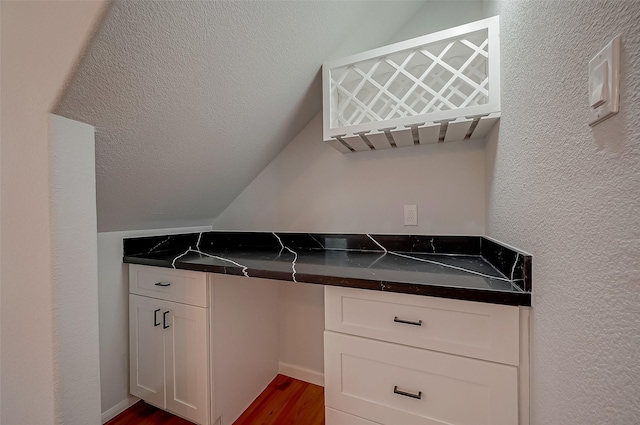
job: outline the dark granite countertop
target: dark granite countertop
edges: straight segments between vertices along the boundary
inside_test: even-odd
[[[484,237],[476,236],[375,235],[359,234],[322,234],[243,232],[211,232],[124,239],[124,262],[163,267],[319,284],[351,287],[510,305],[531,306],[531,256]]]

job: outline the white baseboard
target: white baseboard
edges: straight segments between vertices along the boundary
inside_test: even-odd
[[[126,410],[127,409],[132,406],[140,400],[139,398],[133,396],[129,396],[129,397],[106,411],[102,413],[101,423],[104,424]]]
[[[324,386],[324,374],[319,372],[295,365],[282,362],[279,362],[279,373],[283,375],[317,385]]]

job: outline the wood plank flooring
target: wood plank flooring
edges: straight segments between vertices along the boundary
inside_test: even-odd
[[[311,384],[282,375],[278,375],[240,417],[233,425],[324,425],[324,396],[323,387]]]
[[[233,425],[324,425],[324,396],[323,387],[311,384],[282,375],[277,375],[264,391],[253,402]],[[143,402],[139,402],[104,425],[193,425],[192,423],[169,413],[156,408]]]

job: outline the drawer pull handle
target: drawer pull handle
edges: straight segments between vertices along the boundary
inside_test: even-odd
[[[154,327],[159,326],[160,324],[157,320],[157,313],[162,309],[158,309],[154,310]]]
[[[154,284],[155,286],[166,287],[170,286],[172,284],[168,283],[159,282]]]
[[[404,320],[400,319],[396,316],[394,318],[394,322],[399,323],[417,326],[422,326],[422,320],[418,320],[417,322]]]
[[[163,329],[165,329],[169,328],[169,325],[167,325],[167,314],[171,311],[165,311],[163,314]]]
[[[394,386],[394,388],[393,392],[396,394],[412,398],[420,400],[422,396],[422,392],[420,391],[416,394],[411,393],[403,391],[398,389],[398,386]]]

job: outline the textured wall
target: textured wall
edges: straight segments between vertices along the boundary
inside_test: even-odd
[[[51,114],[51,130],[52,134],[50,146],[52,175],[51,180],[52,189],[51,206],[53,294],[54,342],[57,423],[68,425],[96,424],[100,422],[100,389],[98,327],[98,288],[95,185],[95,159],[94,128],[89,125],[57,116]]]
[[[209,224],[318,112],[321,106],[320,67],[333,54],[353,53],[381,45],[421,6],[422,2],[366,1],[335,2],[263,1],[178,1],[125,0],[114,2],[104,23],[55,113],[96,126],[98,229],[102,231],[175,227]]]
[[[640,112],[640,1],[601,2],[597,1],[506,1],[501,4],[502,78],[502,118],[500,128],[487,146],[487,232],[491,236],[533,253],[534,295],[532,361],[532,415],[534,425],[640,424]],[[622,34],[621,83],[621,113],[591,129],[587,124],[588,61],[616,34]]]
[[[54,391],[52,262],[50,200],[49,113],[102,11],[103,1],[71,2],[48,2],[6,1],[1,5],[1,123],[2,176],[1,251],[2,259],[1,282],[2,286],[0,367],[2,371],[0,423],[8,425],[19,424],[54,424]]]

